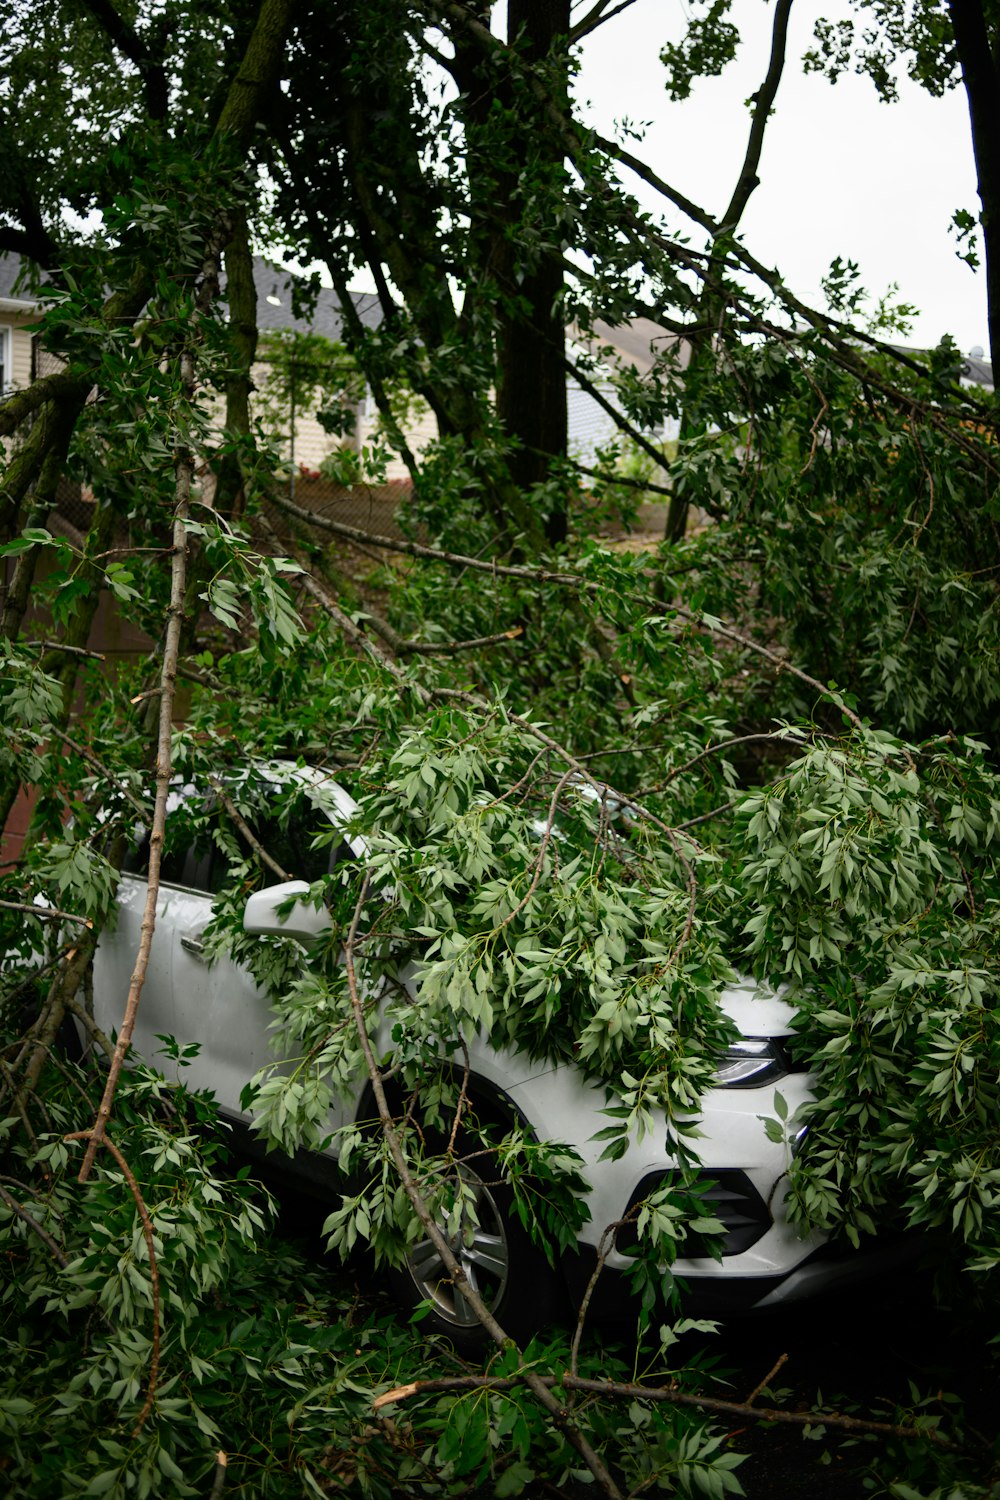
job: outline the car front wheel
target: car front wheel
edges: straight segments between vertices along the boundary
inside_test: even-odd
[[[463,1132],[453,1159],[443,1156],[424,1179],[424,1194],[439,1230],[464,1273],[468,1287],[476,1294],[506,1333],[522,1344],[548,1327],[561,1309],[561,1281],[519,1220],[511,1186],[498,1172],[495,1177],[489,1173],[493,1158]],[[394,1294],[405,1307],[428,1306],[424,1327],[447,1336],[460,1353],[476,1357],[492,1342],[481,1323],[461,1281],[454,1279],[429,1234],[422,1228],[407,1246],[403,1263],[391,1273]],[[474,1154],[474,1160],[462,1160],[462,1155]]]

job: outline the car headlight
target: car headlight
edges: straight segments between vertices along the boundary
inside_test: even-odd
[[[742,1088],[757,1087],[774,1082],[785,1076],[789,1069],[781,1043],[773,1038],[745,1037],[729,1045],[716,1072],[715,1086],[727,1088]]]

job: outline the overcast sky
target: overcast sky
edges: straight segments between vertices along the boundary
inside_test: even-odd
[[[779,267],[791,288],[806,301],[819,301],[819,281],[835,255],[859,261],[864,284],[878,296],[896,281],[905,300],[921,309],[911,337],[916,345],[931,345],[949,331],[964,351],[987,342],[984,276],[958,260],[948,226],[955,209],[979,212],[965,91],[960,87],[937,101],[903,77],[897,105],[880,104],[868,79],[844,75],[834,87],[817,75],[804,76],[800,64],[818,8],[811,0],[800,0],[793,8],[786,68],[764,146],[760,183],[743,220],[744,241],[759,259]],[[682,0],[638,0],[631,8],[598,29],[586,46],[577,92],[593,105],[583,115],[606,134],[620,115],[652,122],[642,146],[632,148],[672,184],[714,214],[722,211],[734,186],[745,148],[749,114],[743,101],[759,86],[766,69],[773,9],[767,0],[734,0],[734,16],[745,39],[739,57],[719,79],[697,82],[691,100],[675,105],[666,98],[658,55],[663,42],[681,36],[688,11]],[[844,0],[826,0],[821,13],[829,19],[848,12]]]

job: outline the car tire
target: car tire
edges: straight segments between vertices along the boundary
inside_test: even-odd
[[[481,1144],[461,1130],[455,1144],[455,1161],[441,1168],[452,1176],[460,1174],[465,1192],[470,1194],[478,1223],[467,1222],[448,1239],[469,1281],[503,1330],[522,1345],[551,1326],[562,1310],[566,1294],[561,1279],[520,1222],[510,1184],[489,1173],[481,1153],[471,1161],[461,1161],[463,1155],[481,1152]],[[415,1240],[407,1246],[404,1261],[390,1272],[390,1286],[395,1299],[406,1309],[426,1308],[421,1324],[426,1331],[447,1337],[460,1355],[477,1359],[493,1341],[454,1282],[429,1236],[420,1229]],[[496,1135],[510,1127],[495,1109],[486,1110],[475,1104],[476,1118]],[[445,1152],[446,1141],[424,1131],[428,1150]],[[443,1212],[441,1230],[446,1232]]]

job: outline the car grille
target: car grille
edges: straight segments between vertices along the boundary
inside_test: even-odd
[[[717,1218],[725,1227],[724,1234],[709,1236],[689,1230],[679,1243],[678,1252],[681,1257],[690,1258],[712,1255],[712,1241],[725,1257],[741,1254],[756,1243],[771,1227],[772,1219],[766,1204],[745,1173],[737,1168],[698,1172],[693,1185],[702,1215]],[[626,1217],[654,1192],[675,1184],[680,1192],[686,1191],[678,1173],[668,1170],[647,1175],[636,1188],[629,1202]],[[623,1253],[634,1252],[638,1242],[635,1223],[623,1223],[616,1233],[616,1248]]]

